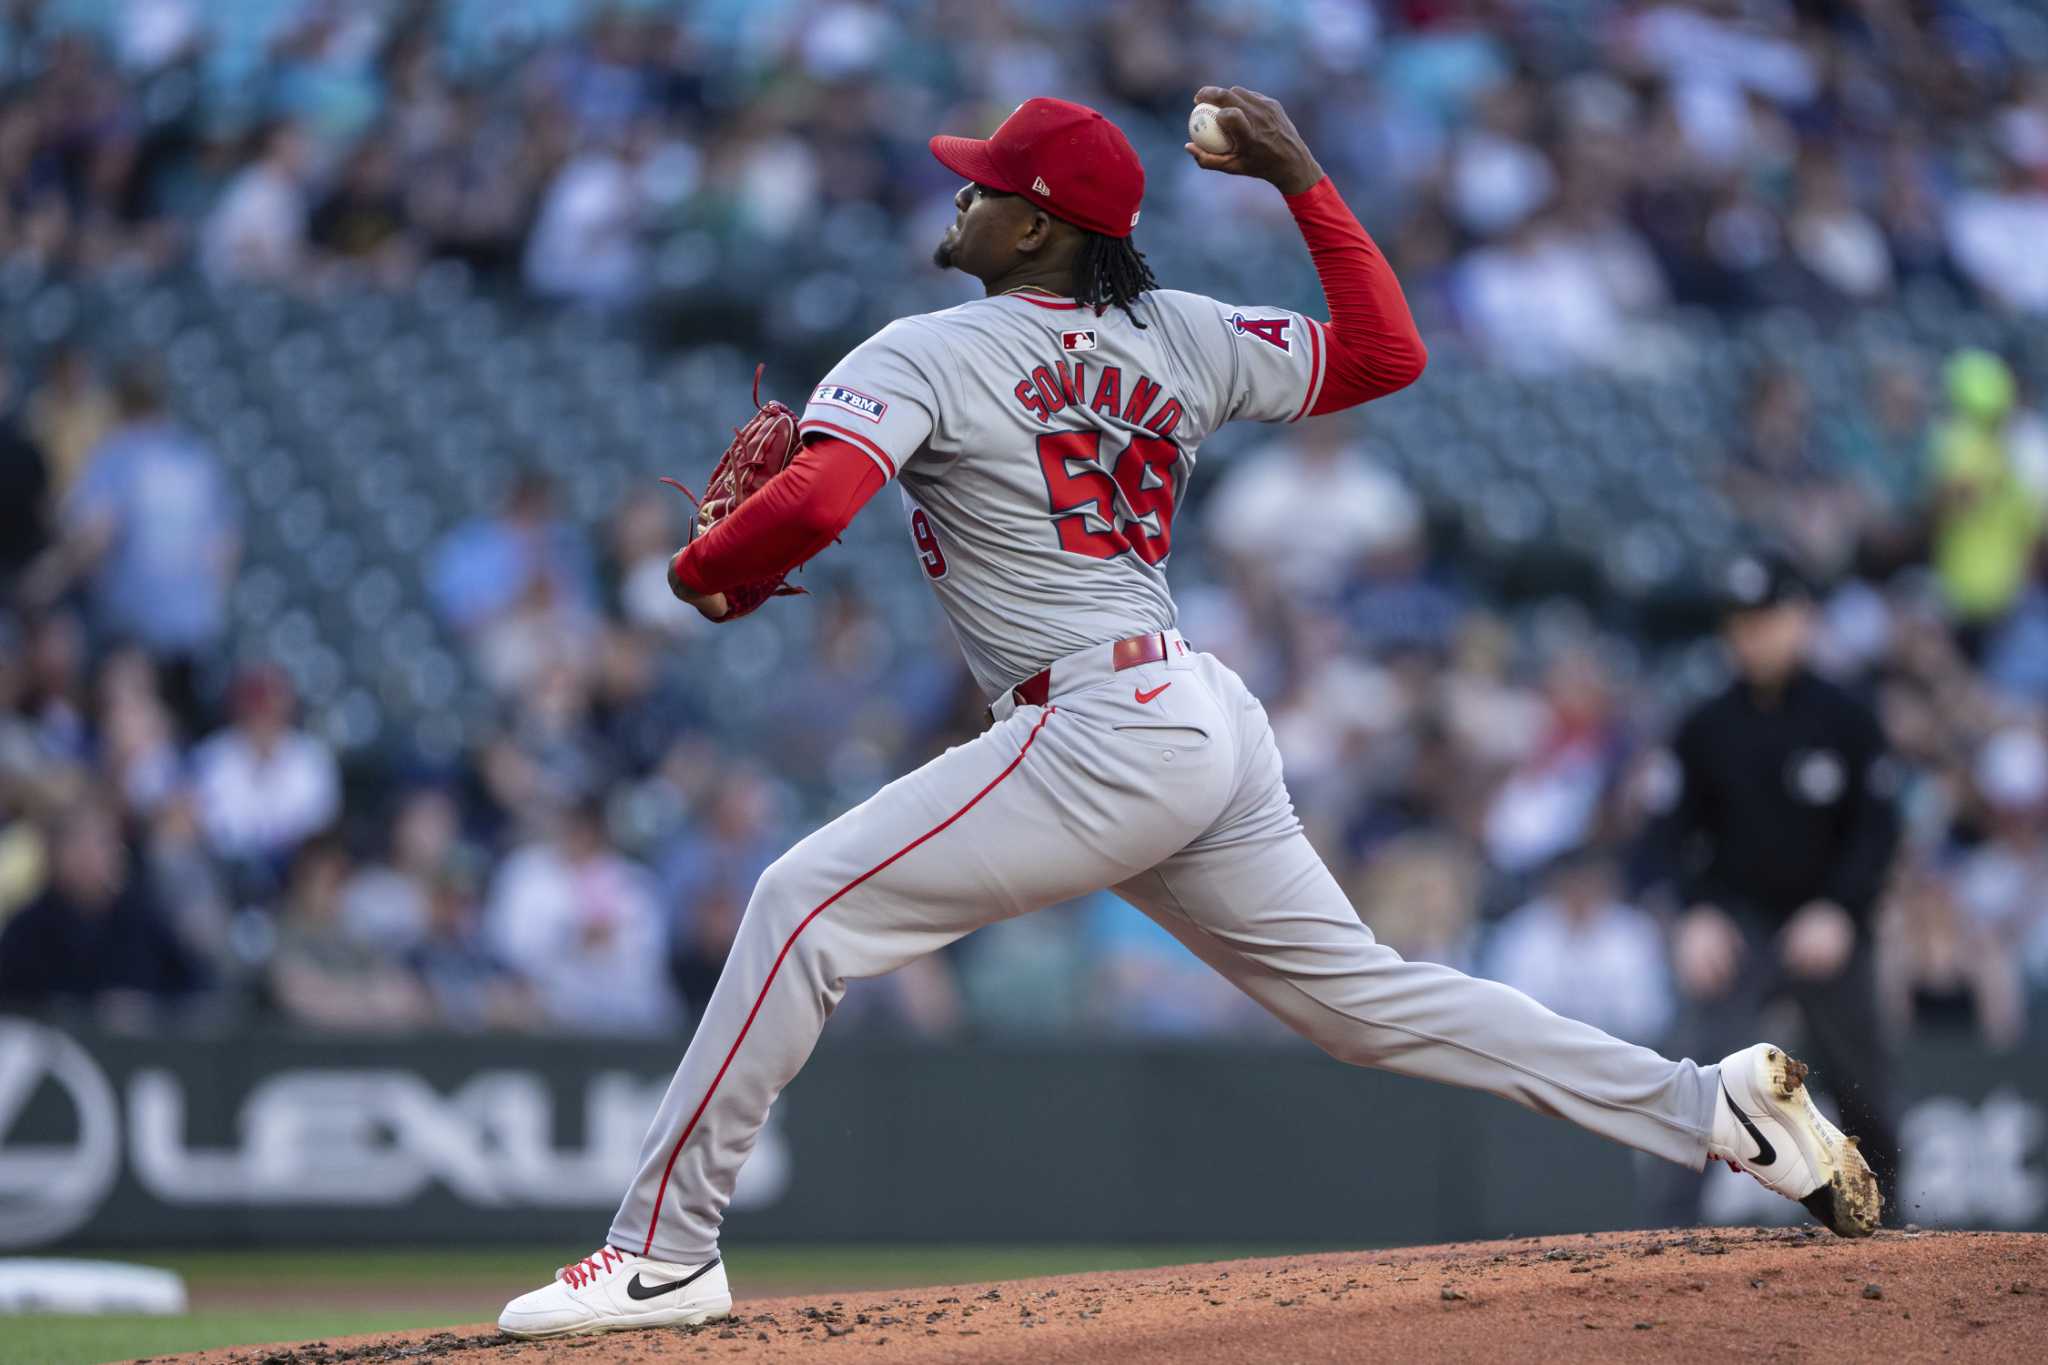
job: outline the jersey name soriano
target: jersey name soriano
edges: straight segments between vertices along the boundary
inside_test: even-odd
[[[1154,289],[1134,307],[1143,329],[1120,309],[1095,310],[1045,296],[1001,295],[894,322],[845,357],[812,392],[799,422],[802,433],[835,436],[865,451],[888,478],[899,479],[914,548],[983,691],[992,698],[1057,659],[1093,645],[1175,626],[1177,613],[1165,577],[1178,508],[1203,438],[1228,420],[1293,421],[1309,411],[1322,385],[1326,344],[1320,323],[1284,309],[1234,307],[1193,293]]]

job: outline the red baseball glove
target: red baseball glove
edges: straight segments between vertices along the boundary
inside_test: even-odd
[[[734,437],[709,476],[701,499],[678,480],[664,477],[661,481],[681,491],[698,509],[691,528],[691,539],[722,521],[790,464],[801,447],[795,412],[777,400],[760,403],[759,387],[764,365],[756,368],[753,396],[758,411],[748,423],[735,430]],[[787,583],[784,575],[725,589],[728,609],[720,622],[733,620],[751,613],[773,596],[802,594],[805,590]]]

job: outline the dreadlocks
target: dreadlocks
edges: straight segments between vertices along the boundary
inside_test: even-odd
[[[1115,306],[1124,309],[1138,327],[1146,326],[1131,311],[1132,305],[1148,290],[1158,288],[1157,282],[1143,255],[1128,238],[1115,238],[1093,232],[1087,233],[1075,261],[1073,296],[1078,303],[1088,307]]]

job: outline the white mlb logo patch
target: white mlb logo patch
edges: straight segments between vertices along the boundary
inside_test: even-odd
[[[887,409],[886,402],[845,386],[826,383],[819,386],[812,397],[814,402],[831,404],[848,410],[872,422],[880,423]]]
[[[1094,329],[1062,331],[1061,338],[1063,349],[1068,352],[1081,351],[1092,351],[1097,349],[1097,334]]]

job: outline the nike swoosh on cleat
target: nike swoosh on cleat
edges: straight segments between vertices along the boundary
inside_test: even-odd
[[[699,1269],[683,1279],[656,1285],[645,1284],[637,1271],[626,1287],[629,1298],[635,1300],[644,1300],[674,1291],[690,1284],[719,1264],[718,1258],[714,1258]]]
[[[1758,1152],[1753,1164],[1760,1164],[1767,1167],[1776,1164],[1777,1156],[1774,1148],[1751,1119],[1734,1101],[1724,1084],[1724,1097],[1741,1124],[1758,1146]]]
[[[1148,692],[1134,688],[1134,698],[1140,704],[1148,704],[1173,684],[1169,681]]]

